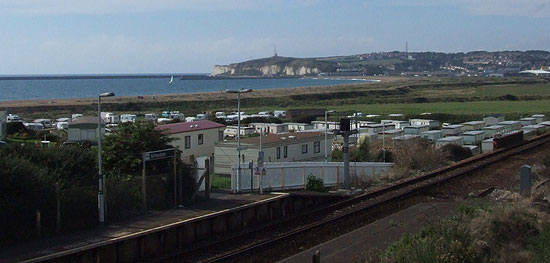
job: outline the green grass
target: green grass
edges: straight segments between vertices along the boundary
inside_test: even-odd
[[[528,114],[542,112],[550,112],[550,100],[536,100],[534,101],[485,101],[463,102],[420,103],[401,104],[401,103],[394,104],[344,105],[330,107],[330,109],[341,111],[357,110],[367,114],[383,114],[400,113],[409,115],[413,115],[425,112],[452,114],[456,115],[465,114],[482,114],[501,113],[505,114],[514,113],[521,113]]]
[[[226,176],[214,175],[212,179],[211,186],[212,189],[230,189],[231,187],[231,178]]]
[[[517,96],[530,95],[546,95],[546,96],[550,95],[550,85],[546,84],[537,84],[535,85],[513,85],[491,86],[487,86],[483,87],[475,88],[474,96],[485,97],[497,97],[509,94]]]

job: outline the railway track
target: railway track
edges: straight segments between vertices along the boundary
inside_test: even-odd
[[[361,195],[324,207],[314,210],[304,215],[293,217],[277,224],[273,224],[250,232],[219,240],[214,243],[208,244],[191,251],[168,255],[164,257],[155,259],[159,261],[188,262],[230,262],[234,259],[285,241],[293,240],[294,238],[339,221],[345,220],[353,216],[375,208],[381,207],[420,193],[433,187],[498,162],[511,156],[528,151],[546,143],[550,142],[550,133],[532,139],[515,146],[499,150],[462,161],[449,166],[438,169],[429,173],[395,182],[391,185],[375,189]]]

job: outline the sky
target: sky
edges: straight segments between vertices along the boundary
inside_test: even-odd
[[[507,50],[550,50],[550,0],[339,0],[97,0],[0,0],[0,75],[11,74],[113,74],[136,73],[209,73],[215,64],[226,64],[272,56],[275,48],[280,56],[301,57],[318,57],[404,50],[406,41],[410,51],[466,52],[480,50],[494,51]]]

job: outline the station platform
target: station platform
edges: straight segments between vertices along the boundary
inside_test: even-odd
[[[297,263],[312,262],[312,258],[316,251],[320,251],[321,262],[363,262],[367,252],[372,249],[384,249],[393,242],[397,241],[405,234],[417,233],[423,227],[436,220],[443,219],[451,215],[457,204],[453,202],[435,202],[433,203],[421,203],[396,213],[334,239],[321,244],[278,262],[279,263]]]
[[[113,242],[118,239],[141,235],[142,233],[153,231],[172,225],[185,223],[185,221],[196,220],[215,216],[217,214],[244,207],[266,202],[286,197],[288,193],[274,193],[262,195],[256,194],[237,194],[213,192],[210,199],[199,202],[189,207],[177,209],[150,212],[144,215],[125,221],[115,223],[111,223],[91,229],[81,231],[69,234],[46,238],[14,246],[1,248],[0,251],[0,263],[23,262],[36,262],[48,259],[48,256],[56,253],[72,253],[85,250],[92,246],[103,243]]]

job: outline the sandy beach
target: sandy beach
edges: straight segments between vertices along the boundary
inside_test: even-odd
[[[227,99],[234,99],[236,95],[220,92],[205,92],[201,93],[167,94],[156,95],[136,96],[120,96],[103,98],[101,103],[152,103],[173,102],[222,100]],[[73,106],[87,106],[97,104],[97,98],[78,98],[74,99],[56,99],[32,100],[0,101],[0,110],[7,110],[14,113],[27,112],[34,112],[52,110]],[[365,83],[359,83],[357,84],[350,84],[331,86],[322,86],[306,87],[253,90],[255,92],[243,94],[241,98],[251,98],[282,97],[292,95],[301,95],[325,93],[330,93],[335,91],[335,89],[340,89],[344,87],[351,87],[359,85],[365,85]],[[407,79],[403,77],[361,77],[361,79],[380,80],[380,83],[394,82]],[[357,77],[347,77],[350,78],[359,78]]]

